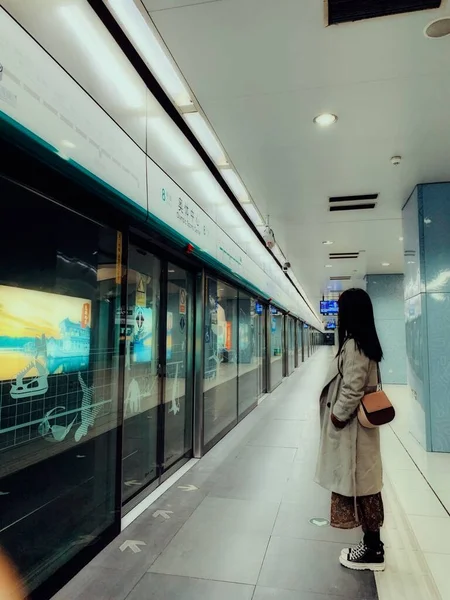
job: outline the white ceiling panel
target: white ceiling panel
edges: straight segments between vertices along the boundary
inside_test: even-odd
[[[184,7],[193,6],[198,4],[202,4],[223,1],[221,0],[143,0],[143,3],[146,7],[149,12],[156,11],[161,11]]]
[[[422,34],[423,28],[437,12],[432,11],[333,27],[324,27],[323,3],[315,0],[223,0],[155,13],[152,17],[197,95],[228,97],[268,93],[334,85],[343,86],[353,82],[379,81],[435,72],[447,72],[450,65],[450,56],[437,44],[430,43]]]

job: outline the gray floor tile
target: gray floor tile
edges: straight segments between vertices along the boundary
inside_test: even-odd
[[[296,398],[295,402],[286,402],[281,405],[277,411],[277,419],[289,419],[293,420],[306,421],[310,420],[312,412],[311,407],[306,394],[305,395],[304,402],[302,398]]]
[[[264,587],[310,592],[368,600],[377,598],[374,576],[370,573],[360,573],[347,570],[340,566],[338,559],[342,545],[334,543],[319,542],[289,538],[272,537],[257,584]]]
[[[254,586],[215,581],[211,581],[199,579],[158,574],[146,574],[126,600],[246,600],[251,600],[254,590]]]
[[[301,437],[301,430],[302,422],[300,421],[275,419],[267,423],[264,427],[259,429],[249,442],[249,445],[258,446],[267,446],[285,448],[299,448]]]
[[[342,600],[342,596],[334,596],[318,594],[307,592],[302,592],[269,588],[257,587],[252,600]],[[355,600],[349,596],[345,596],[346,600]]]
[[[139,572],[135,569],[124,577],[123,571],[88,565],[60,591],[53,598],[53,600],[124,600],[139,581],[145,573]]]
[[[162,504],[158,501],[147,510],[90,563],[94,566],[101,566],[113,569],[118,569],[123,571],[141,568],[143,574],[151,565],[189,518],[193,512],[194,508],[185,508],[177,510],[173,506]],[[130,550],[121,551],[120,547],[125,540],[133,540],[145,542],[145,546],[140,547],[141,551],[135,554]],[[174,512],[167,521],[162,517],[153,518],[153,514],[161,508]]]
[[[184,508],[197,508],[212,489],[214,482],[213,477],[196,476],[195,472],[190,472],[182,478],[162,496],[153,506],[168,505],[177,511]],[[180,486],[193,486],[198,488],[192,491],[181,490]]]
[[[311,497],[311,504],[283,502],[280,507],[273,532],[273,535],[277,537],[289,537],[321,541],[337,542],[347,545],[357,544],[360,540],[362,535],[360,530],[345,530],[335,529],[329,526],[316,526],[310,523],[311,518],[318,518],[330,520],[329,499],[325,504],[325,509],[323,509],[323,503],[318,502],[314,503],[314,497]]]
[[[259,447],[248,445],[242,448],[237,455],[236,460],[245,462],[258,468],[271,467],[280,468],[286,465],[291,465],[294,461],[296,453],[296,448],[264,447]]]
[[[152,572],[248,584],[256,584],[258,576],[270,537],[266,534],[258,534],[240,533],[233,529],[229,531],[216,531],[212,534],[207,527],[190,526],[188,522],[172,541],[153,565],[150,570]]]
[[[237,468],[230,469],[222,478],[219,482],[214,485],[210,493],[211,496],[226,498],[248,500],[259,500],[263,499],[269,502],[281,502],[287,486],[289,474],[288,470],[280,468],[280,472],[272,468],[266,469],[263,467],[259,469],[246,467],[241,470]]]
[[[223,531],[227,532],[234,531],[244,534],[263,534],[269,536],[272,532],[276,517],[278,512],[279,504],[275,503],[256,501],[248,501],[236,499],[228,499],[208,496],[195,512],[186,524],[185,529],[192,531],[204,531],[214,535]]]
[[[328,514],[330,512],[331,498],[331,493],[317,485],[314,480],[315,468],[305,463],[301,465],[296,465],[296,467],[301,466],[301,469],[294,468],[288,482],[284,496],[282,501],[298,503],[305,505],[308,510],[310,506],[318,510],[324,511]]]

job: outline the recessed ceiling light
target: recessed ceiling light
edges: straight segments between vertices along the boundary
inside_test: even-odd
[[[431,39],[437,39],[445,37],[450,34],[450,17],[442,17],[433,21],[427,25],[424,31],[425,36]]]
[[[337,121],[337,116],[333,114],[329,113],[323,113],[314,118],[314,123],[324,127],[329,126],[333,124]]]
[[[386,262],[383,262],[382,265],[383,267],[387,267],[390,266],[390,263]]]
[[[403,237],[399,237],[399,241],[404,241],[404,238]]]
[[[68,140],[63,140],[62,143],[63,146],[67,148],[74,149],[76,147],[74,143]]]
[[[327,264],[326,263],[325,268],[332,268],[332,265],[331,264]]]
[[[331,245],[335,242],[328,240],[322,242],[324,246],[325,245]]]

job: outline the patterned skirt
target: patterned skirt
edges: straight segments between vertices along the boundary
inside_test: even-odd
[[[343,496],[332,492],[331,503],[331,526],[340,529],[354,529],[361,526],[364,532],[376,532],[380,530],[384,522],[384,507],[381,493],[368,496],[356,497],[357,514],[355,514],[355,498]]]

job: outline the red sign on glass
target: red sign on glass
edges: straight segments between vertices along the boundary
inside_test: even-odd
[[[81,325],[82,329],[84,329],[90,325],[90,304],[88,303],[84,303],[82,308]]]

